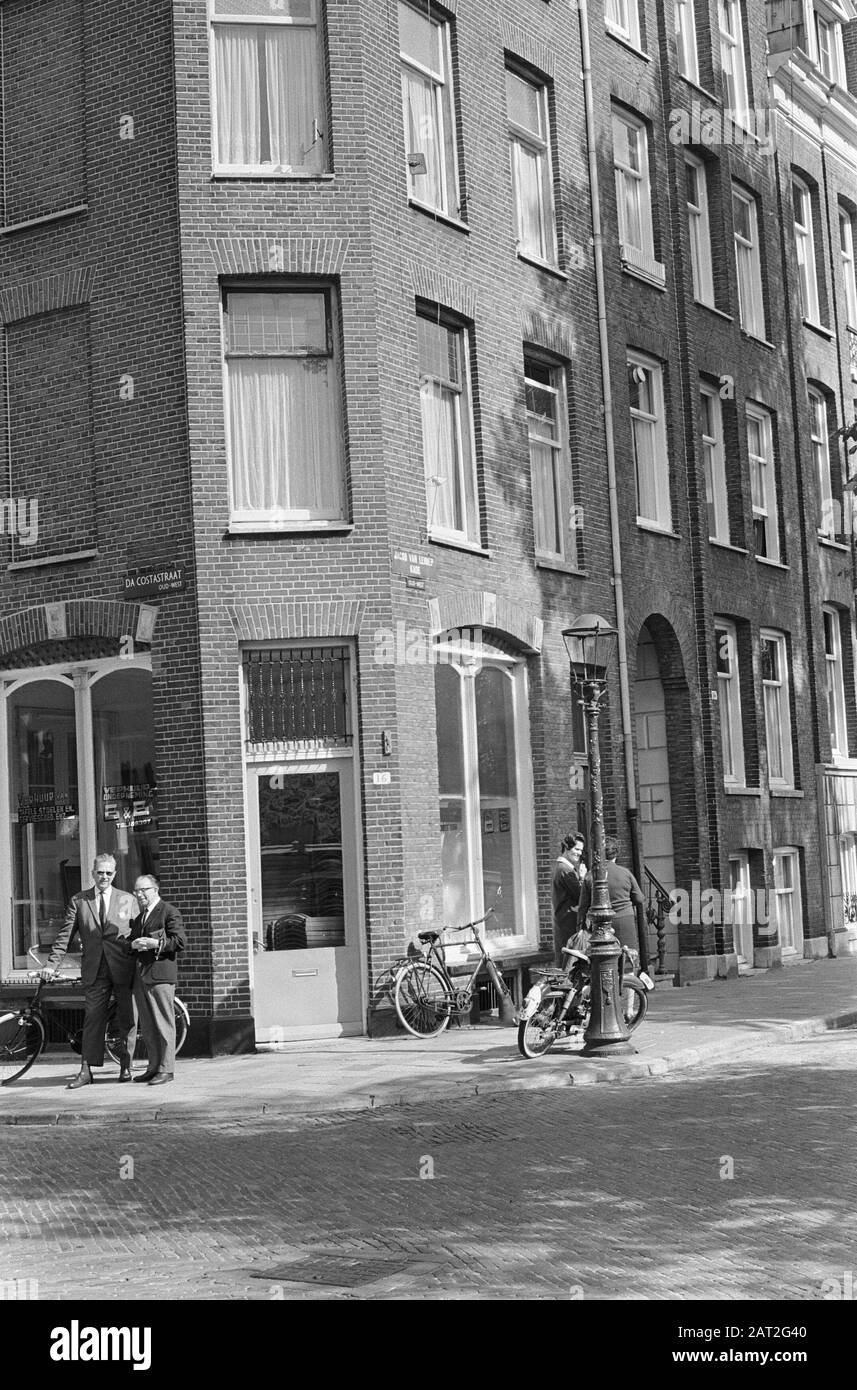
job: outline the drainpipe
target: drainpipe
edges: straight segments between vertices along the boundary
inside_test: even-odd
[[[630,834],[633,872],[639,883],[642,876],[634,763],[624,597],[619,522],[612,393],[603,255],[603,238],[597,161],[588,10],[588,0],[570,0],[570,8],[579,12],[586,134],[593,235],[593,247],[607,465],[613,587],[615,596],[621,717],[626,789],[627,812]],[[648,954],[645,933],[640,932],[641,968],[648,967]]]

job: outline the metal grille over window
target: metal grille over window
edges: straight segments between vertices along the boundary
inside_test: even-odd
[[[297,747],[349,747],[352,743],[352,724],[348,693],[349,651],[345,646],[289,648],[245,651],[243,658],[247,697],[247,751],[257,751],[275,745]]]

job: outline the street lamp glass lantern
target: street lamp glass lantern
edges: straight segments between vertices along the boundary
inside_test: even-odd
[[[597,614],[589,613],[580,616],[562,634],[571,664],[581,679],[585,681],[599,681],[604,679],[612,659],[618,638],[618,630]]]

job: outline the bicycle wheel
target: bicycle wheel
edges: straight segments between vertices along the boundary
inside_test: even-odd
[[[41,1054],[45,1044],[45,1030],[41,1019],[35,1015],[25,1018],[16,1015],[0,1025],[0,1084],[7,1085],[25,1074]]]
[[[449,1024],[452,1003],[447,985],[439,971],[432,963],[425,961],[416,961],[404,967],[397,978],[394,997],[397,1014],[404,1028],[414,1036],[427,1038],[440,1034]]]
[[[190,1025],[189,1011],[182,1001],[176,996],[174,1003],[176,1030],[176,1056],[180,1053],[187,1037]]]
[[[626,977],[623,983],[621,1001],[624,1020],[629,1031],[634,1031],[645,1018],[648,1007],[648,995],[643,985],[633,977]]]
[[[560,1002],[552,1005],[548,1002],[531,1017],[519,1022],[518,1031],[518,1047],[522,1056],[532,1059],[544,1055],[552,1046],[556,1038],[556,1029],[553,1019],[560,1006]]]

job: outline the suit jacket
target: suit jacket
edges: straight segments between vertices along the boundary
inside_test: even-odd
[[[113,885],[107,918],[103,930],[99,918],[97,890],[93,887],[79,893],[72,900],[68,908],[64,926],[54,942],[49,962],[50,967],[58,966],[75,934],[80,936],[82,947],[81,979],[85,988],[95,981],[102,958],[106,959],[114,983],[130,985],[133,979],[134,963],[130,950],[131,923],[137,907],[134,897]]]
[[[186,937],[180,913],[174,906],[159,898],[144,926],[141,913],[131,924],[131,941],[143,936],[157,937],[159,948],[131,953],[136,961],[136,967],[142,981],[147,984],[166,983],[177,983],[177,956],[186,947]]]

